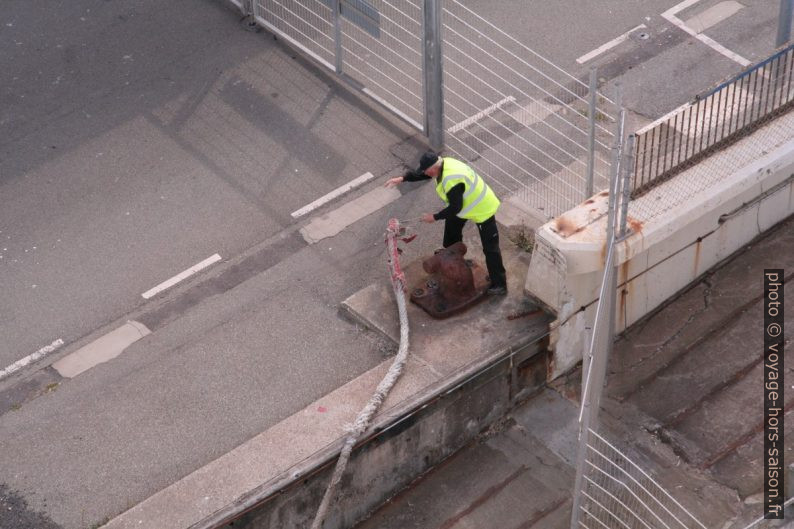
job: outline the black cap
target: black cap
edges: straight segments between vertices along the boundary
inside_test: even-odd
[[[437,154],[431,151],[428,151],[423,154],[420,159],[418,168],[416,173],[422,174],[427,169],[437,162],[439,158]]]

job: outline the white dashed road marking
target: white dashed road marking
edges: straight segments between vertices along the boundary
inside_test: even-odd
[[[644,24],[640,24],[612,40],[593,50],[588,53],[583,55],[576,60],[579,64],[583,64],[626,41],[632,33],[640,29],[648,27]]]
[[[362,185],[375,177],[371,172],[367,172],[357,178],[303,207],[291,213],[292,218],[298,218],[318,208],[337,197],[353,189]]]
[[[512,96],[507,96],[498,102],[480,111],[458,123],[449,128],[448,132],[452,134],[464,129],[490,114],[498,110],[503,106],[510,103],[515,102],[515,98]]]
[[[222,259],[220,255],[214,253],[214,255],[195,265],[175,276],[167,280],[142,294],[143,298],[148,299],[174,285],[190,276]]]
[[[685,0],[662,14],[661,16],[687,33],[693,36],[716,51],[745,67],[751,65],[750,61],[738,54],[729,50],[709,37],[688,26],[685,22],[678,18],[676,14],[685,9],[691,6],[701,0]]]
[[[686,20],[685,24],[697,32],[700,33],[713,26],[732,16],[745,7],[734,0],[726,0]]]
[[[49,345],[44,347],[20,360],[0,371],[0,380],[8,376],[22,368],[30,364],[39,360],[60,347],[64,343],[62,339],[57,339]]]

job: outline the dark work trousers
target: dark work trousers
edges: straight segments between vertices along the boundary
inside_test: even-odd
[[[502,260],[499,244],[499,234],[494,215],[483,222],[476,224],[479,232],[485,257],[488,273],[490,278],[491,286],[506,286],[506,275]],[[455,216],[445,220],[443,244],[445,248],[462,241],[462,233],[466,220]]]

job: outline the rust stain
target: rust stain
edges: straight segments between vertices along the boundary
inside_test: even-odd
[[[627,257],[626,261],[621,264],[620,267],[618,279],[618,284],[624,284],[628,282],[629,265],[628,252],[628,241],[623,241],[624,249],[626,253],[626,257]]]
[[[580,230],[575,224],[567,218],[563,216],[560,217],[555,220],[555,231],[563,237],[567,237],[574,233]]]
[[[459,521],[473,512],[491,498],[497,494],[528,469],[523,464],[520,468],[500,483],[488,488],[484,493],[472,502],[469,506],[441,524],[438,529],[449,529],[455,525]]]
[[[601,246],[600,251],[600,260],[602,267],[606,267],[607,246],[606,239]]]
[[[507,317],[508,320],[515,320],[524,317],[533,316],[543,314],[543,311],[539,309],[532,309],[530,310],[521,311],[510,313]]]
[[[620,265],[619,278],[618,284],[624,285],[620,292],[619,311],[623,318],[623,328],[627,328],[627,299],[629,291],[628,272],[629,274],[629,261],[627,260]],[[628,250],[627,242],[625,240],[626,248]],[[622,280],[619,279],[622,275]]]
[[[535,512],[530,519],[520,525],[515,529],[530,529],[536,526],[537,523],[563,505],[569,503],[569,498],[561,498],[556,501],[544,509]]]
[[[758,434],[764,431],[764,422],[762,421],[755,425],[752,429],[731,443],[702,463],[697,467],[701,470],[706,470],[712,467],[739,448],[749,442]],[[784,406],[783,413],[786,414],[794,408],[794,401],[791,401]]]
[[[644,224],[640,221],[634,218],[630,217],[628,217],[627,221],[628,225],[633,232],[637,233],[641,233],[644,226]]]
[[[556,363],[554,354],[550,351],[546,350],[548,356],[546,377],[547,381],[552,380],[552,373],[555,371]]]
[[[702,238],[698,237],[695,248],[694,267],[694,275],[697,276],[698,274],[699,265],[701,254],[701,246]]]
[[[764,357],[760,355],[729,378],[716,385],[696,401],[689,404],[674,415],[665,423],[665,428],[675,428],[685,419],[701,408],[711,399],[727,388],[734,385],[745,378],[756,366],[763,362]]]

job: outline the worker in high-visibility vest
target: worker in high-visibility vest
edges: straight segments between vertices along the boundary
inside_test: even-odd
[[[462,240],[462,230],[468,219],[476,223],[480,236],[490,281],[489,295],[505,295],[507,291],[506,275],[499,246],[499,235],[495,218],[500,202],[491,189],[473,169],[463,162],[450,157],[441,157],[431,151],[421,155],[419,166],[416,170],[407,172],[404,176],[391,178],[385,183],[386,187],[393,187],[405,181],[415,181],[435,179],[436,191],[447,207],[435,214],[425,213],[421,218],[422,222],[430,223],[443,219],[445,220],[443,243],[444,248]]]

